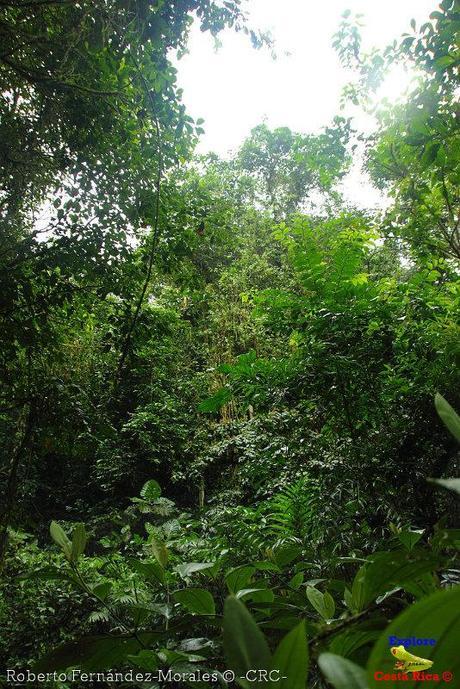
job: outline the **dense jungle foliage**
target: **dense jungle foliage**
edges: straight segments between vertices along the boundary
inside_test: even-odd
[[[190,118],[183,106],[171,57],[185,50],[192,20],[216,37],[226,27],[245,33],[256,49],[270,49],[271,38],[250,27],[240,0],[0,0],[0,172],[0,447],[0,681],[14,685],[6,670],[55,674],[20,686],[77,687],[266,687],[282,689],[366,689],[399,686],[388,638],[400,639],[399,671],[410,670],[402,641],[408,637],[434,638],[436,643],[414,652],[433,662],[432,673],[451,673],[451,687],[460,686],[460,550],[458,461],[460,254],[460,2],[444,0],[423,26],[415,26],[385,50],[363,54],[355,18],[346,13],[333,42],[351,77],[343,101],[373,111],[378,127],[367,137],[342,113],[315,135],[257,126],[230,160],[193,154],[204,122]],[[343,179],[360,155],[374,185],[389,197],[384,211],[364,211],[343,200]],[[371,94],[395,63],[415,67],[418,77],[404,103],[372,105]],[[438,687],[440,680],[414,677],[411,686]],[[115,675],[85,680],[78,672],[110,671]]]

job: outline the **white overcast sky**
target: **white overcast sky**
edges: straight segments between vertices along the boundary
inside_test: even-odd
[[[252,127],[264,121],[271,127],[288,126],[293,130],[306,133],[317,131],[339,113],[339,100],[342,87],[349,81],[349,75],[340,67],[337,55],[332,47],[332,38],[346,9],[364,15],[362,32],[364,48],[383,47],[406,31],[410,31],[410,21],[413,17],[419,26],[438,5],[437,0],[283,0],[249,0],[250,24],[262,30],[269,30],[276,42],[277,59],[273,60],[268,49],[254,50],[246,36],[227,30],[220,34],[221,47],[216,52],[212,36],[200,32],[197,23],[192,30],[189,43],[189,53],[177,62],[179,84],[184,90],[183,98],[189,112],[194,118],[203,117],[205,133],[199,145],[199,152],[212,150],[224,156],[239,146]],[[349,199],[365,205],[373,205],[379,201],[356,170],[347,183]],[[380,94],[395,99],[407,86],[407,77],[401,72],[392,75]]]

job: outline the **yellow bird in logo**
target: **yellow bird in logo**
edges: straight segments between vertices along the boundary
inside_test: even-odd
[[[391,654],[396,657],[397,661],[395,667],[395,669],[401,670],[405,672],[416,672],[425,670],[431,668],[433,664],[433,661],[416,656],[408,652],[403,645],[395,647],[391,647]]]

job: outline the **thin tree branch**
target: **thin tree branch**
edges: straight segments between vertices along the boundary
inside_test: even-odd
[[[161,181],[163,172],[163,162],[161,138],[160,125],[155,110],[155,106],[150,89],[135,57],[130,53],[131,57],[145,88],[151,107],[157,138],[158,164],[157,168],[156,191],[153,228],[153,232],[146,275],[126,337],[123,346],[117,370],[117,378],[118,380],[123,368],[130,349],[132,337],[138,321],[152,274],[160,232],[159,216],[160,210]]]

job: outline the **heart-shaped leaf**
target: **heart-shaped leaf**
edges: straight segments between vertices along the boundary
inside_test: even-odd
[[[199,588],[188,588],[177,591],[173,594],[174,599],[191,612],[195,614],[206,615],[215,615],[215,603],[212,594],[207,590]]]

